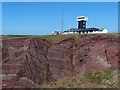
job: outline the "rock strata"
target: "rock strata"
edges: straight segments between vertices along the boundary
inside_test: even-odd
[[[41,84],[53,81],[54,80],[58,80],[64,77],[68,76],[72,76],[81,73],[90,72],[100,70],[114,70],[118,68],[118,54],[119,56],[118,50],[118,46],[119,40],[118,42],[118,37],[111,37],[107,35],[92,35],[88,37],[88,35],[86,36],[82,36],[80,40],[78,41],[81,42],[77,45],[75,44],[75,40],[72,38],[66,39],[60,42],[55,44],[51,44],[47,41],[45,39],[37,38],[21,38],[17,39],[3,40],[0,48],[2,51],[2,82],[3,80],[2,87],[5,88],[22,88],[20,87],[26,88],[30,88],[37,87]]]

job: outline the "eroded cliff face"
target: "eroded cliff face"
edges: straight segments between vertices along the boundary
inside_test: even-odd
[[[84,36],[81,36],[80,42],[77,46],[75,43],[75,40],[72,38],[67,39],[55,44],[51,44],[47,41],[45,39],[37,38],[24,38],[9,40],[3,40],[1,50],[2,48],[2,75],[3,87],[16,88],[23,87],[23,88],[27,87],[28,88],[35,87],[39,87],[39,85],[45,83],[60,79],[64,77],[69,76],[75,75],[81,73],[89,72],[99,70],[117,69],[118,67],[118,54],[119,56],[118,49],[118,42],[119,44],[118,37],[117,37],[105,35],[88,35]]]
[[[47,41],[37,38],[33,39],[29,39],[27,38],[25,39],[21,39],[7,40],[3,41],[3,45],[2,48],[3,52],[2,56],[2,64],[3,82],[3,87],[9,87],[13,88],[24,87],[37,87],[37,85],[43,83],[43,81],[46,81],[52,78],[49,68],[49,66],[48,59],[46,58],[48,47],[49,49],[50,45]]]
[[[75,71],[80,72],[85,72],[92,71],[101,70],[112,69],[116,69],[118,66],[118,38],[109,37],[105,36],[101,36],[97,35],[99,36],[94,36],[89,38],[85,38],[81,39],[81,44],[77,47],[75,47],[76,49],[74,53],[74,58],[73,58],[75,69]],[[80,64],[81,62],[81,66]],[[79,67],[76,67],[77,66]]]

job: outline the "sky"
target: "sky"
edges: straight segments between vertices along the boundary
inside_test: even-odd
[[[2,35],[2,3],[0,1],[0,35]]]
[[[2,0],[2,2],[119,2],[119,0]]]
[[[116,2],[3,2],[2,5],[2,34],[5,35],[49,35],[53,32],[51,31],[61,31],[62,27],[62,9],[63,11],[63,29],[66,30],[69,28],[77,28],[77,24],[76,17],[79,16],[87,16],[88,18],[87,25],[88,29],[89,27],[104,28],[108,29],[109,32],[118,32],[118,3]]]

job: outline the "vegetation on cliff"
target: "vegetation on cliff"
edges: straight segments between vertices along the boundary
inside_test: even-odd
[[[89,38],[90,37],[100,35],[104,35],[102,36],[107,35],[111,37],[116,37],[120,36],[120,32],[119,34],[117,33],[108,33],[106,34],[75,34],[61,35],[42,35],[44,36],[36,35],[4,35],[1,37],[0,38],[4,39],[2,40],[9,39],[13,39],[26,38],[36,38],[40,37],[42,39],[46,39],[49,43],[53,44],[58,43],[66,39],[71,38],[75,39],[75,43],[78,44],[80,43],[80,38],[85,36]]]
[[[91,72],[82,74],[74,76],[66,77],[60,80],[44,85],[43,85],[39,87],[50,88],[118,88],[118,71],[116,70],[105,70],[107,71],[103,71]]]
[[[77,34],[74,34],[70,35],[58,35],[36,36],[3,36],[2,38],[3,40],[1,45],[2,55],[2,73],[4,77],[2,82],[4,87],[12,88],[21,87],[29,88],[33,87],[58,88],[117,88],[118,86],[118,71],[117,73],[118,65],[118,55],[119,57],[118,49],[118,45],[119,41],[118,38],[118,34],[81,34],[83,35]],[[108,71],[103,71],[106,70]],[[97,71],[99,72],[94,72]]]

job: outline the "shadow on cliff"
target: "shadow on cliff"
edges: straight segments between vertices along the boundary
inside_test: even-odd
[[[46,40],[38,37],[34,38],[21,38],[17,39],[3,40],[1,49],[2,51],[2,74],[3,84],[2,84],[4,88],[29,88],[38,87],[42,84],[47,83],[61,79],[64,77],[69,76],[73,76],[84,73],[105,70],[116,70],[118,67],[118,46],[119,40],[118,42],[118,37],[113,35],[84,35],[79,35],[80,39],[79,37],[77,44],[75,38],[68,38],[57,43],[53,44]]]

